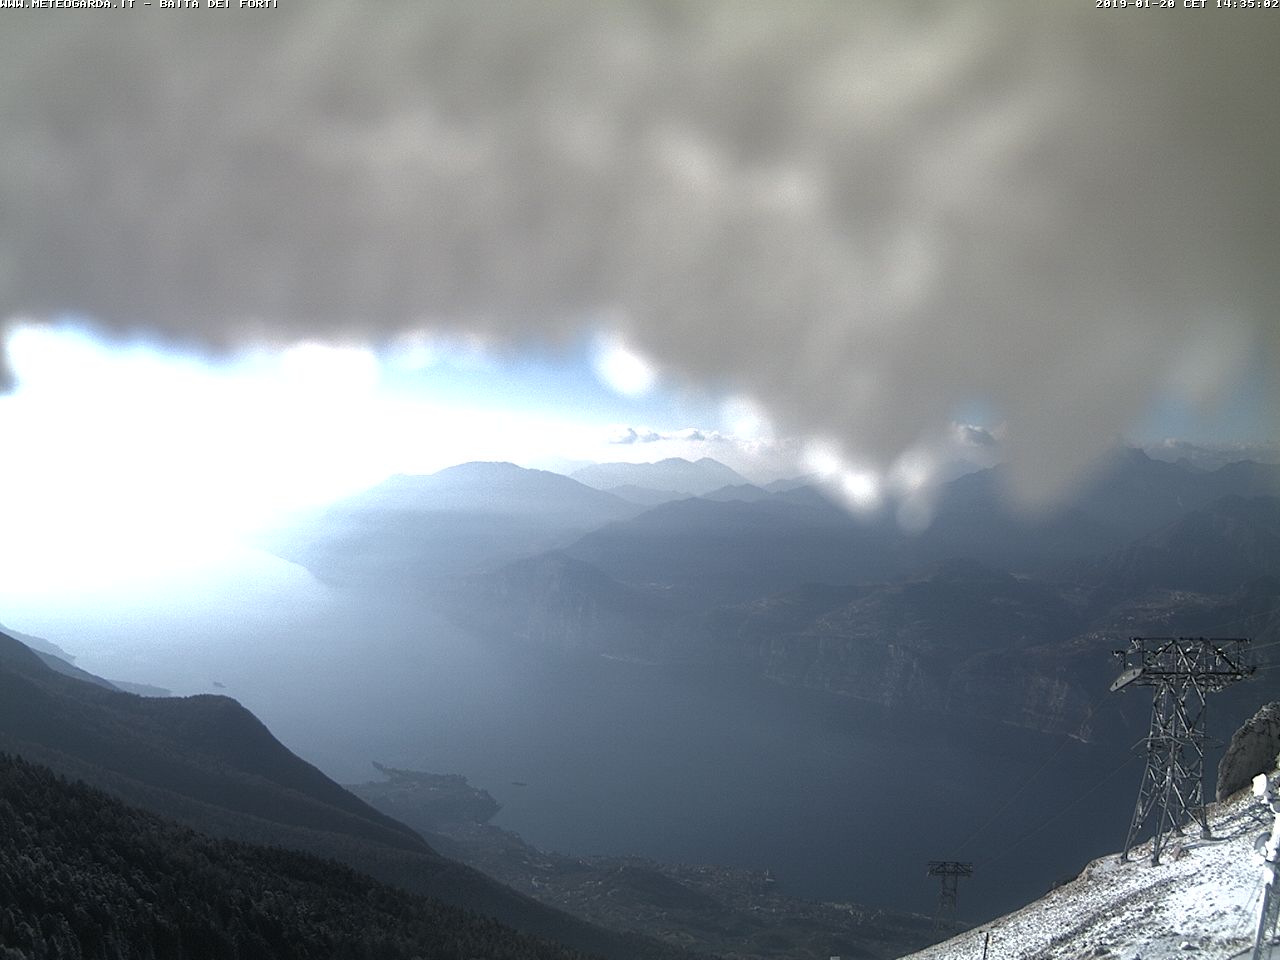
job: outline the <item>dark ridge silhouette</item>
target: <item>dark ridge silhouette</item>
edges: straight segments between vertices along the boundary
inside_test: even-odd
[[[1280,497],[1270,496],[1245,497],[1233,494],[1211,502],[1095,561],[1081,563],[1075,571],[1080,578],[1116,590],[1138,590],[1155,587],[1220,593],[1257,578],[1280,576]]]
[[[700,496],[724,487],[746,484],[747,480],[731,468],[710,457],[705,457],[693,462],[680,458],[669,458],[653,463],[614,462],[594,464],[574,471],[573,478],[592,487],[607,490],[628,485],[689,495]]]
[[[230,698],[208,694],[183,698],[146,698],[99,687],[50,670],[30,649],[0,633],[0,737],[14,743],[42,747],[151,788],[166,791],[263,821],[344,835],[409,850],[430,852],[424,841],[410,829],[369,807],[284,747],[252,714]]]
[[[576,472],[597,485],[618,483],[621,497],[562,476],[501,463],[467,463],[424,477],[396,477],[272,535],[265,546],[329,582],[380,589],[416,590],[450,584],[451,577],[496,571],[505,564],[556,550],[591,564],[623,583],[660,584],[716,602],[738,602],[812,581],[844,584],[890,580],[946,558],[964,556],[1020,574],[1057,575],[1064,565],[1115,550],[1225,496],[1280,496],[1280,467],[1244,462],[1209,471],[1153,459],[1140,450],[1124,449],[1097,463],[1095,475],[1068,504],[1028,516],[1009,504],[1006,467],[996,467],[962,476],[939,487],[931,522],[923,532],[904,532],[889,509],[856,518],[818,488],[780,484],[765,490],[742,485],[742,478],[714,461],[595,465]],[[703,481],[683,496],[671,472],[695,472]]]

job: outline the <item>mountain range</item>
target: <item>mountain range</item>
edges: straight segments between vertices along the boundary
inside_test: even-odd
[[[965,710],[1035,729],[1071,731],[1088,736],[1097,685],[1105,685],[1109,650],[1131,634],[1219,630],[1230,626],[1264,645],[1280,628],[1280,467],[1245,462],[1205,471],[1126,450],[1109,459],[1075,499],[1048,514],[1025,516],[1007,505],[1002,467],[960,477],[941,490],[933,523],[921,533],[904,532],[888,515],[853,515],[810,484],[737,500],[714,494],[674,500],[609,521],[555,548],[483,567],[443,566],[411,583],[467,628],[498,641],[656,662],[687,661],[744,665],[770,679],[892,705]],[[384,581],[399,576],[387,565]]]
[[[573,471],[570,477],[592,488],[616,492],[620,489],[627,488],[659,492],[673,499],[679,496],[703,496],[725,487],[745,485],[749,482],[737,472],[708,456],[692,462],[681,458],[669,458],[651,463],[610,462],[593,464]]]
[[[1125,448],[1106,458],[1074,498],[1049,512],[1027,515],[1009,505],[1003,466],[961,476],[940,488],[931,525],[919,533],[903,530],[889,513],[852,514],[815,484],[705,488],[720,480],[742,480],[714,461],[598,465],[574,472],[597,486],[676,483],[704,492],[645,506],[560,476],[503,464],[466,464],[426,478],[399,478],[334,507],[292,539],[307,546],[288,554],[324,579],[419,593],[467,629],[498,641],[656,662],[689,661],[742,665],[777,682],[832,691],[888,705],[973,710],[1002,722],[1089,735],[1094,689],[1105,677],[1108,651],[1127,635],[1235,626],[1262,644],[1280,628],[1280,467],[1243,461],[1206,471]]]
[[[415,589],[417,584],[461,571],[489,569],[515,559],[570,543],[587,531],[642,511],[641,506],[552,472],[522,469],[509,463],[470,462],[426,476],[396,475],[368,490],[344,499],[261,535],[262,546],[283,558],[299,563],[325,582]]]
[[[0,634],[7,634],[10,638],[19,640],[49,667],[58,672],[108,689],[124,691],[146,696],[168,696],[171,691],[160,687],[121,680],[108,680],[74,666],[75,657],[57,645],[45,639],[22,633],[0,624]]]

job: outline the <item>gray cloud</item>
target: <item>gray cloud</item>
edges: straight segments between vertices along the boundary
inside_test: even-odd
[[[1275,83],[1280,17],[1215,10],[1103,11],[1081,2],[658,3],[347,3],[319,0],[266,13],[67,12],[7,17],[0,38],[0,315],[90,314],[112,330],[216,348],[250,339],[383,338],[417,327],[471,331],[500,342],[561,341],[605,320],[670,374],[739,390],[764,404],[779,429],[829,436],[857,457],[884,465],[977,399],[1005,419],[1018,493],[1033,503],[1055,495],[1162,389],[1210,400],[1255,349],[1274,350],[1278,294]]]
[[[967,424],[957,424],[954,428],[954,432],[957,442],[963,445],[979,447],[996,447],[1000,442],[993,432],[983,427]]]
[[[632,427],[623,427],[614,430],[609,437],[608,442],[612,444],[627,445],[638,443],[644,443],[653,442],[661,439],[661,435],[654,431],[643,428],[639,431]]]

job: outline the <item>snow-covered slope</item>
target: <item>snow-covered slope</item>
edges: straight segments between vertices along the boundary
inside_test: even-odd
[[[1252,853],[1256,836],[1270,831],[1274,816],[1247,790],[1208,810],[1213,840],[1199,840],[1195,829],[1168,846],[1159,866],[1148,864],[1149,845],[1134,849],[1129,863],[1119,864],[1116,854],[1095,861],[1075,880],[1022,909],[911,956],[912,960],[956,960],[982,957],[985,935],[991,933],[987,957],[1000,960],[1152,960],[1179,957],[1225,960],[1250,952],[1256,927],[1261,870]]]

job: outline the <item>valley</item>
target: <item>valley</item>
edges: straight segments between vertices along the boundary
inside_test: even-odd
[[[351,790],[375,807],[417,828],[436,848],[545,903],[610,929],[629,930],[703,953],[803,960],[828,957],[833,949],[855,956],[895,957],[908,945],[933,943],[939,936],[931,917],[895,913],[854,904],[799,899],[779,892],[777,879],[770,872],[703,865],[668,864],[642,858],[618,856],[573,857],[538,849],[513,832],[488,823],[497,806],[488,792],[472,788],[464,778],[386,769],[374,764],[387,779],[350,786]]]
[[[899,917],[931,915],[936,889],[922,874],[925,861],[954,855],[976,861],[975,877],[962,892],[961,917],[971,924],[1016,908],[1117,845],[1126,825],[1138,774],[1128,748],[1146,732],[1146,699],[1108,693],[1112,650],[1132,634],[1243,632],[1256,638],[1265,683],[1280,635],[1275,504],[1268,467],[1205,472],[1129,455],[1078,504],[1034,521],[1004,512],[982,476],[964,476],[943,490],[936,526],[918,535],[842,511],[808,486],[639,504],[511,466],[468,465],[448,483],[401,480],[265,539],[281,556],[255,550],[251,563],[213,576],[200,607],[166,609],[117,598],[108,619],[14,608],[6,619],[75,653],[77,667],[193,693],[228,693],[249,708],[289,747],[341,783],[368,780],[371,763],[465,777],[501,808],[484,826],[434,825],[432,844],[504,882],[594,922],[709,950],[821,956],[824,942],[857,942],[883,957],[921,933]],[[1243,684],[1212,701],[1210,727],[1221,737],[1257,707],[1258,684]],[[1104,550],[1077,553],[1081,529]],[[898,925],[875,947],[875,925]],[[959,519],[974,510],[988,519],[961,527]]]

